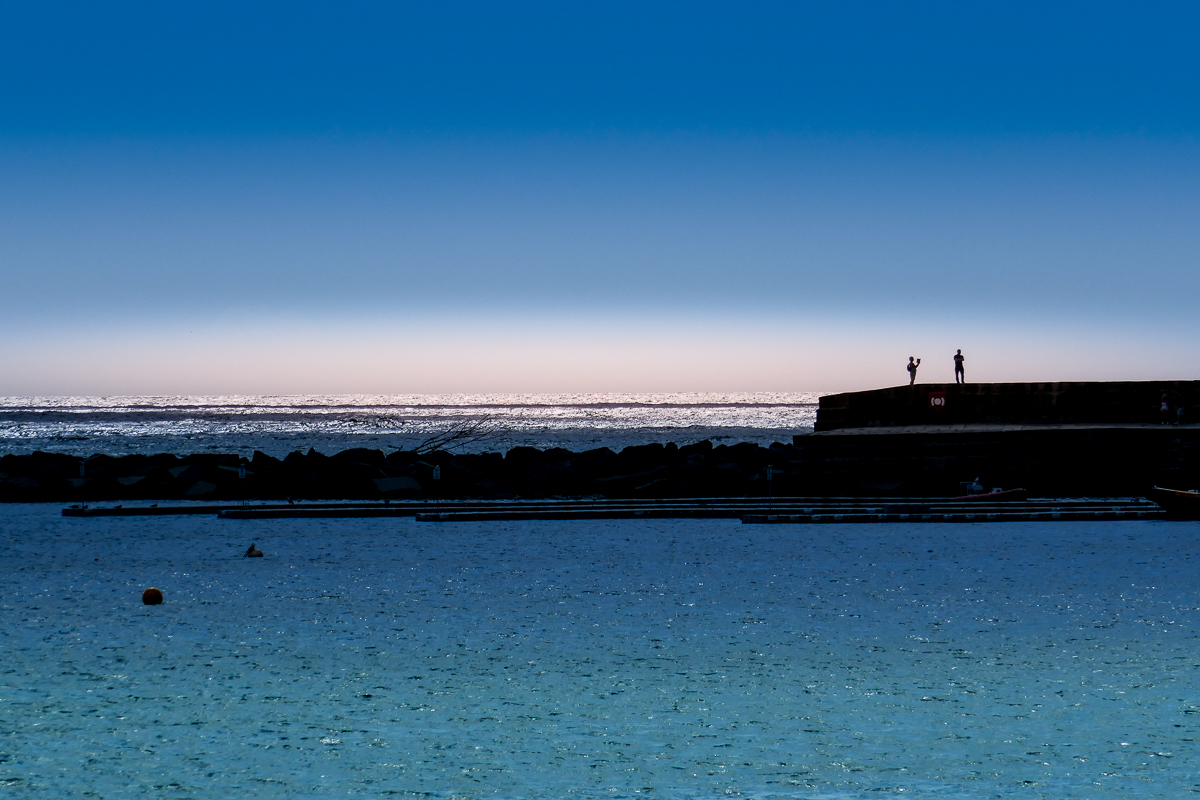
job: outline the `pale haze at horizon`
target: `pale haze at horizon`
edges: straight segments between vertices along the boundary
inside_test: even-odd
[[[1188,44],[1200,28],[1196,12],[1181,4],[1135,14],[1132,6],[937,5],[918,12],[870,2],[854,13],[801,4],[585,7],[449,5],[439,12],[371,2],[338,12],[315,5],[222,5],[169,12],[130,3],[109,16],[22,10],[1,35],[0,272],[5,288],[0,333],[0,395],[706,391],[837,391],[907,383],[907,356],[922,357],[919,381],[953,381],[953,352],[962,347],[969,381],[1197,378],[1200,205],[1200,113],[1189,100],[1200,61]]]

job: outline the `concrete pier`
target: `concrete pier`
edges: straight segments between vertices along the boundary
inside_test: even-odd
[[[962,482],[979,478],[986,487],[1025,488],[1036,496],[1096,496],[1139,495],[1155,485],[1186,489],[1200,486],[1200,425],[1185,422],[1190,419],[1200,423],[1200,381],[1158,381],[1154,382],[981,384],[922,384],[821,397],[815,434],[795,436],[797,478],[814,491],[833,494],[889,492],[938,495],[957,493]],[[1160,403],[1166,394],[1172,410],[1183,404],[1185,425],[1161,424]]]
[[[1132,425],[1160,423],[1160,403],[1165,393],[1173,410],[1180,405],[1184,406],[1184,422],[1200,423],[1200,381],[1175,381],[927,384],[905,385],[874,390],[821,396],[814,430],[820,432],[847,428],[977,424],[998,425]]]
[[[312,449],[279,459],[257,451],[250,460],[233,454],[94,456],[85,460],[63,454],[38,452],[0,457],[0,502],[60,501],[93,507],[68,510],[68,516],[186,513],[179,510],[96,508],[97,503],[188,501],[189,513],[210,513],[216,506],[251,500],[279,507],[254,514],[294,515],[294,501],[346,500],[360,503],[353,515],[404,515],[398,503],[573,499],[618,500],[814,497],[841,498],[888,497],[959,497],[977,477],[986,489],[1024,488],[1034,497],[1142,497],[1154,486],[1186,490],[1200,487],[1200,381],[1153,382],[1008,384],[924,384],[821,397],[816,432],[764,447],[751,443],[713,445],[711,441],[633,445],[616,452],[603,447],[582,452],[516,447],[505,453],[426,453],[353,449],[327,456]],[[1184,424],[1160,424],[1160,404],[1165,394],[1172,409],[1184,406]],[[351,514],[340,506],[327,512],[309,505],[304,514]],[[626,513],[609,507],[603,514]]]

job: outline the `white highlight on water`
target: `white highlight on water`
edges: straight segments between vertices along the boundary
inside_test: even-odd
[[[735,393],[615,394],[527,394],[252,397],[132,397],[0,398],[0,452],[27,453],[37,449],[81,455],[169,452],[252,452],[255,448],[277,457],[312,447],[328,453],[360,446],[390,450],[414,446],[431,435],[466,420],[487,420],[496,431],[471,449],[504,451],[514,446],[563,447],[574,450],[673,441],[680,445],[708,438],[719,444],[752,441],[766,445],[774,441],[790,442],[792,434],[812,431],[818,395],[811,393]]]

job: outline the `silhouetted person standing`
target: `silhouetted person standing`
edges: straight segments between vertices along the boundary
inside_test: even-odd
[[[910,376],[910,386],[914,384],[917,372],[917,369],[920,363],[920,359],[915,359],[910,356],[908,364],[906,368]]]
[[[965,358],[962,354],[961,349],[959,349],[953,358],[954,362],[954,370],[956,383],[965,383],[965,375],[964,364]]]

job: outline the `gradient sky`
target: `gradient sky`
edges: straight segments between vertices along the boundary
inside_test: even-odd
[[[481,391],[832,391],[904,383],[907,355],[923,357],[922,380],[952,380],[952,352],[963,347],[971,380],[1199,378],[1200,246],[1200,7],[1188,3],[898,2],[791,3],[289,3],[7,3],[0,11],[0,395]]]

